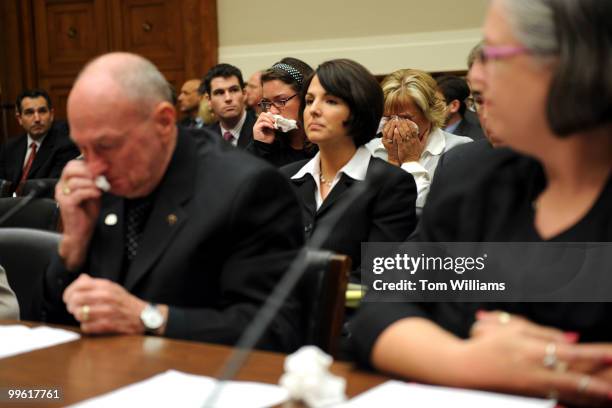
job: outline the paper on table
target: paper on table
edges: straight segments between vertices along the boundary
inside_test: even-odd
[[[8,357],[14,355],[52,346],[79,339],[80,335],[77,333],[61,329],[42,326],[32,328],[22,325],[8,325],[6,326],[0,326],[0,358]]]
[[[383,407],[404,407],[408,405],[412,408],[439,406],[451,406],[455,408],[486,408],[494,407],[499,408],[553,408],[557,405],[555,401],[479,391],[417,384],[410,384],[397,381],[388,381],[359,395],[340,407],[342,408]]]
[[[162,407],[188,407],[201,408],[212,389],[217,382],[214,378],[189,374],[173,370],[169,370],[143,381],[129,385],[103,395],[89,399],[72,406],[82,408],[106,407],[113,406],[120,407],[131,406]],[[250,408],[268,407],[280,404],[288,400],[288,392],[279,386],[252,382],[228,381],[224,386],[215,404],[215,408],[225,407],[232,408],[239,407]]]

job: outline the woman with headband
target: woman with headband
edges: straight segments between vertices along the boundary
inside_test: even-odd
[[[253,139],[247,150],[279,167],[300,160],[311,158],[316,152],[316,147],[308,143],[301,123],[299,119],[299,113],[302,108],[299,96],[305,80],[312,72],[312,68],[304,62],[298,59],[287,57],[276,63],[269,69],[263,72],[261,77],[263,96],[259,104],[262,111],[253,129]]]

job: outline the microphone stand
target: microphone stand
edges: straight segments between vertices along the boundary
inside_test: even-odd
[[[38,181],[35,187],[33,187],[27,195],[23,197],[21,201],[4,214],[0,219],[0,226],[8,220],[17,213],[27,206],[31,201],[42,193],[47,187],[42,182]]]
[[[236,375],[278,311],[297,284],[308,266],[308,249],[319,249],[327,239],[332,231],[352,202],[366,191],[375,179],[379,178],[380,174],[372,174],[370,181],[366,180],[351,187],[344,197],[332,210],[338,214],[334,222],[320,225],[314,232],[308,244],[303,247],[291,264],[287,272],[276,286],[250,324],[241,335],[232,352],[219,372],[217,383],[204,403],[203,408],[213,408],[225,383]]]

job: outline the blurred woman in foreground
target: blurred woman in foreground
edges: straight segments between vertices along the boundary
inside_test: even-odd
[[[420,240],[446,242],[460,241],[471,242],[612,242],[612,53],[612,2],[596,0],[491,0],[485,24],[485,45],[482,52],[486,78],[485,101],[492,130],[503,143],[518,152],[495,148],[479,164],[466,163],[465,169],[480,169],[467,184],[465,174],[453,175],[458,187],[437,191],[434,184],[421,221]],[[612,335],[610,303],[510,303],[501,311],[483,311],[496,307],[490,304],[472,305],[470,314],[461,312],[471,308],[455,304],[433,303],[364,303],[352,326],[354,346],[359,358],[381,370],[431,383],[557,398],[564,402],[587,406],[612,405]],[[603,343],[596,345],[575,344],[577,340]],[[600,265],[604,271],[612,271],[612,265]]]

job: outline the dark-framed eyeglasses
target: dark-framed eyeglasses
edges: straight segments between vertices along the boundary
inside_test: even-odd
[[[286,106],[287,102],[293,98],[298,95],[297,93],[285,99],[281,99],[274,101],[266,100],[264,99],[259,102],[258,105],[262,110],[262,111],[266,112],[273,106],[280,110],[281,110]]]

